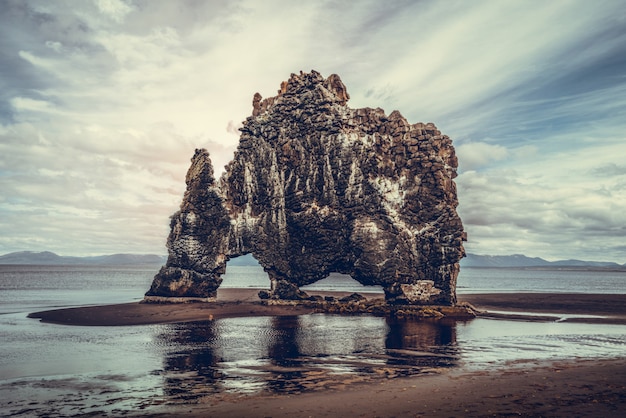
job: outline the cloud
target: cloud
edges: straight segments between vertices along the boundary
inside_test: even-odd
[[[48,112],[52,111],[52,107],[50,103],[46,101],[41,100],[37,100],[25,97],[15,97],[11,99],[10,103],[13,109],[18,112],[22,112],[26,111],[31,112]]]
[[[98,8],[100,12],[106,15],[110,18],[117,22],[122,22],[125,18],[134,8],[122,0],[95,0],[95,3]]]
[[[459,212],[469,233],[468,247],[474,252],[492,254],[496,251],[500,254],[521,253],[555,259],[572,258],[572,247],[577,249],[576,258],[619,260],[622,253],[618,250],[626,230],[626,213],[619,208],[626,207],[626,190],[624,186],[624,175],[615,176],[615,167],[619,173],[619,165],[611,161],[618,161],[623,148],[620,144],[597,144],[598,146],[581,149],[563,149],[559,153],[509,160],[506,164],[516,168],[497,167],[481,171],[466,171],[461,173],[457,179],[459,199]],[[596,174],[592,177],[588,176],[591,171]]]
[[[461,162],[461,170],[473,170],[486,165],[493,161],[497,161],[505,159],[509,153],[507,149],[500,145],[493,145],[481,142],[473,143],[464,143],[456,147],[456,152]]]
[[[590,172],[590,174],[596,176],[600,177],[615,176],[626,176],[626,165],[622,164],[613,163],[609,163],[602,166],[594,167]]]

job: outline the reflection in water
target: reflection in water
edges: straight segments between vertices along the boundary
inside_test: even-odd
[[[271,324],[274,337],[268,341],[268,355],[272,364],[277,366],[286,367],[293,367],[299,365],[299,360],[302,355],[300,349],[300,332],[301,324],[298,316],[283,316],[281,317],[272,317]]]
[[[306,357],[301,353],[300,348],[302,338],[301,331],[302,325],[298,316],[273,317],[271,321],[273,339],[272,337],[268,342],[267,352],[271,366],[265,369],[269,372],[265,379],[266,383],[265,390],[275,393],[296,393],[307,389],[300,383],[307,377],[307,368],[301,366],[301,364],[306,363]]]
[[[246,393],[263,391],[273,393],[295,393],[322,389],[354,382],[431,372],[436,368],[455,366],[459,360],[456,344],[456,323],[437,321],[397,320],[366,316],[343,316],[316,314],[302,316],[276,317],[234,318],[163,326],[154,338],[163,349],[163,362],[164,394],[171,400],[190,400],[217,393]]]
[[[131,327],[66,327],[30,322],[25,333],[5,332],[4,337],[13,338],[13,356],[17,350],[29,360],[9,366],[16,357],[5,357],[4,371],[21,368],[22,377],[6,377],[0,384],[0,416],[116,416],[133,415],[141,411],[149,415],[162,404],[212,403],[250,393],[285,394],[334,388],[353,383],[407,375],[422,375],[443,368],[458,367],[464,370],[482,370],[525,367],[530,363],[580,358],[623,358],[626,351],[626,332],[623,325],[509,321],[478,318],[468,322],[397,320],[364,316],[344,316],[317,314],[286,318],[235,318],[183,324],[167,324]],[[55,341],[43,346],[40,341]]]
[[[225,378],[217,364],[219,360],[216,356],[215,350],[216,330],[214,322],[210,321],[203,321],[181,324],[175,324],[168,327],[170,333],[159,334],[157,338],[168,345],[177,348],[167,354],[164,359],[165,378],[164,385],[164,395],[185,400],[197,398],[199,394],[216,393],[220,391],[220,382]]]
[[[456,322],[447,320],[431,321],[403,320],[388,318],[387,322],[389,329],[385,342],[387,352],[391,357],[388,363],[398,365],[410,365],[422,367],[447,367],[456,365],[459,358],[459,354],[456,339]]]

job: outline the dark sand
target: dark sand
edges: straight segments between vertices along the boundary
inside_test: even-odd
[[[459,299],[470,303],[481,311],[480,317],[515,320],[534,321],[550,321],[607,324],[626,324],[626,295],[617,294],[543,293],[506,293],[504,294],[484,294],[462,295]]]
[[[379,380],[366,383],[344,381],[332,388],[294,395],[239,395],[224,393],[200,399],[199,403],[178,405],[164,405],[124,415],[147,416],[240,417],[490,417],[518,416],[537,417],[626,417],[626,352],[624,358],[608,360],[573,360],[554,363],[527,362],[509,365],[506,369],[471,371],[462,368],[445,370],[438,374]],[[310,308],[290,306],[265,306],[258,303],[257,290],[223,289],[218,292],[218,303],[144,304],[137,303],[64,309],[36,313],[29,316],[48,322],[72,325],[131,325],[180,322],[252,315],[296,315],[312,312]],[[510,319],[555,321],[564,316],[575,321],[626,324],[626,295],[516,293],[512,294],[480,294],[459,296],[460,301],[471,303],[483,312],[481,316]],[[379,298],[381,294],[365,294],[370,298]]]
[[[313,312],[312,308],[292,306],[267,306],[260,303],[255,289],[219,289],[217,302],[203,303],[169,304],[135,303],[69,308],[33,313],[28,317],[38,318],[45,322],[70,325],[101,326],[139,325],[148,324],[183,322],[231,317],[254,316],[278,316],[306,314]],[[553,321],[560,320],[580,322],[626,324],[626,295],[597,294],[527,293],[518,293],[504,294],[476,294],[459,296],[460,302],[468,302],[484,313],[480,316],[506,319],[539,320]],[[330,292],[311,292],[311,294],[344,296],[348,293]],[[381,298],[382,294],[364,293],[367,298]]]
[[[284,396],[273,396],[241,397],[224,395],[218,398],[212,397],[204,403],[165,409],[162,416],[225,417],[428,417],[505,417],[509,416],[542,417],[624,417],[626,413],[626,359],[614,360],[596,360],[527,365],[506,370],[473,372],[453,371],[442,374],[400,378],[373,383],[348,385],[343,389]]]

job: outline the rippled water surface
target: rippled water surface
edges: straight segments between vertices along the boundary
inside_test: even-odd
[[[90,303],[116,303],[139,299],[155,272],[148,268],[52,269],[39,268],[13,271],[0,277],[0,416],[64,416],[89,413],[118,416],[131,411],[153,411],[163,404],[177,404],[217,399],[222,396],[263,393],[297,393],[398,376],[418,376],[452,368],[479,369],[497,367],[511,367],[531,361],[583,358],[622,358],[626,352],[626,327],[618,325],[595,325],[555,322],[531,322],[480,319],[464,322],[397,320],[366,316],[343,316],[319,314],[290,317],[235,318],[193,323],[124,327],[76,327],[46,324],[26,318],[27,313],[56,306],[69,306]]]
[[[426,374],[453,367],[482,368],[509,366],[520,362],[572,358],[602,358],[621,357],[626,350],[626,330],[624,326],[559,323],[534,323],[479,319],[466,322],[431,322],[408,320],[404,321],[365,316],[343,316],[315,314],[295,317],[266,317],[222,319],[208,322],[128,327],[73,327],[43,324],[14,315],[2,315],[1,337],[4,342],[0,351],[0,415],[26,416],[48,414],[68,415],[92,412],[118,414],[127,411],[156,408],[160,405],[193,402],[224,394],[295,393],[338,387],[346,384],[402,376]]]

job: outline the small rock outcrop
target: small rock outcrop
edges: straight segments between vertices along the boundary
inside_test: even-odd
[[[169,252],[168,261],[155,277],[146,299],[187,300],[195,298],[209,300],[215,297],[228,260],[251,252],[268,273],[271,283],[270,290],[263,293],[263,298],[297,300],[309,298],[299,287],[327,277],[332,272],[348,274],[363,285],[382,285],[388,304],[456,304],[456,283],[465,235],[461,221],[456,211],[457,201],[455,182],[457,161],[451,140],[430,123],[410,123],[396,110],[387,116],[382,109],[350,109],[347,89],[336,74],[325,78],[313,71],[294,75],[281,85],[277,96],[263,99],[258,93],[254,95],[252,115],[243,124],[239,145],[223,176],[216,182],[208,152],[197,149],[186,177],[187,189],[180,208],[171,218],[171,231],[167,244]]]

